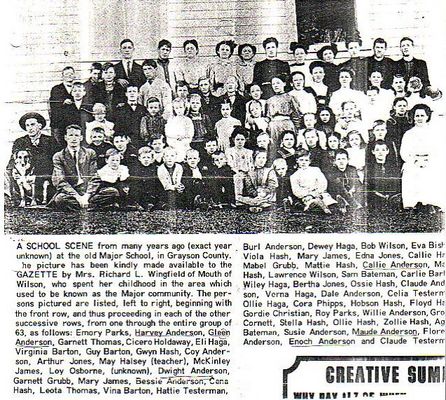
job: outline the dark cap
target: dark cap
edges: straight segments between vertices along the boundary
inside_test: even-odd
[[[19,124],[23,130],[26,130],[25,124],[26,122],[26,120],[31,119],[33,118],[37,120],[37,122],[41,124],[42,126],[42,130],[46,125],[46,121],[44,117],[40,114],[35,112],[31,112],[24,114],[19,120]]]

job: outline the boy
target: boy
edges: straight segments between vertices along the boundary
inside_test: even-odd
[[[218,142],[216,136],[209,136],[205,138],[204,145],[204,152],[202,157],[201,164],[202,170],[205,175],[208,175],[213,168],[214,164],[213,155],[217,152],[218,148]]]
[[[106,163],[106,158],[105,156],[107,151],[114,146],[109,143],[105,142],[105,132],[103,128],[99,127],[96,127],[91,130],[91,142],[88,147],[94,150],[96,154],[97,158],[97,164],[98,168],[104,167]]]
[[[221,104],[221,112],[222,118],[215,124],[215,128],[217,136],[219,150],[226,151],[230,146],[230,138],[235,126],[241,126],[241,122],[237,119],[231,116],[232,108],[230,101],[226,101]]]
[[[349,159],[348,152],[344,149],[339,149],[336,153],[334,166],[328,174],[328,191],[337,201],[340,210],[343,214],[347,211],[346,207],[352,207],[355,209],[361,209],[364,205],[364,195],[357,170],[353,166],[349,165]]]
[[[71,95],[73,100],[67,104],[64,103],[61,108],[62,128],[64,129],[70,125],[77,125],[81,126],[83,135],[85,134],[86,128],[86,123],[92,121],[92,105],[85,102],[86,91],[82,82],[74,82],[72,88]]]
[[[388,143],[383,140],[378,140],[370,145],[374,146],[371,151],[373,156],[367,166],[366,184],[367,192],[367,202],[371,210],[379,209],[380,210],[386,209],[390,206],[389,202],[398,198],[397,194],[401,193],[400,183],[401,177],[397,164],[389,156],[390,151]]]
[[[234,178],[234,172],[227,164],[226,155],[221,151],[217,151],[212,154],[212,156],[214,167],[210,172],[209,182],[208,185],[210,193],[211,202],[215,208],[235,207]]]
[[[183,168],[180,164],[176,162],[177,154],[175,149],[171,147],[167,147],[164,151],[163,162],[164,163],[157,168],[157,175],[160,183],[163,189],[160,194],[160,208],[171,210],[182,207],[184,203],[183,198],[185,187],[182,182]]]
[[[290,176],[290,182],[292,193],[304,206],[303,210],[306,211],[313,208],[319,208],[326,214],[331,214],[329,207],[330,206],[336,203],[336,202],[327,191],[327,180],[325,176],[318,167],[314,167],[310,166],[311,155],[306,149],[301,149],[297,152],[296,156],[298,167],[297,171]]]
[[[136,162],[137,158],[137,153],[136,149],[130,142],[130,137],[125,133],[121,133],[119,132],[114,135],[113,142],[114,147],[118,150],[122,157],[121,163],[126,166],[130,167]]]
[[[161,189],[157,174],[157,165],[154,164],[153,151],[150,147],[145,146],[140,148],[138,151],[138,162],[134,164],[131,170],[131,185],[130,194],[133,200],[145,210],[150,211],[157,205]]]
[[[154,136],[150,139],[148,143],[150,148],[152,148],[153,152],[153,161],[156,166],[160,166],[163,162],[163,159],[164,149],[166,146],[165,137],[161,135],[157,135],[159,136]]]
[[[292,194],[290,181],[290,177],[286,160],[282,158],[276,158],[273,163],[273,168],[276,173],[278,181],[278,186],[276,192],[276,198],[278,205],[284,209],[284,211],[289,211],[290,207],[293,203],[291,195]]]
[[[129,205],[129,186],[128,181],[129,175],[129,171],[127,167],[120,164],[121,160],[121,155],[115,148],[110,148],[105,155],[106,165],[97,171],[97,175],[96,179],[98,180],[96,191],[92,195],[89,200],[89,210],[106,209],[115,209],[124,208]]]
[[[319,140],[318,131],[315,129],[304,129],[303,135],[305,142],[307,148],[309,152],[311,160],[311,166],[321,168],[322,165],[325,159],[325,151],[321,148],[319,144]]]
[[[196,209],[207,210],[209,206],[204,198],[207,191],[203,180],[203,176],[198,165],[200,161],[199,151],[193,149],[186,150],[185,164],[183,167],[183,179],[182,181],[184,185],[184,206],[189,209]]]
[[[100,103],[95,103],[93,107],[93,114],[94,120],[86,123],[86,129],[85,140],[87,144],[91,144],[91,140],[92,132],[93,128],[98,127],[103,128],[105,136],[105,141],[111,143],[113,139],[114,131],[114,123],[110,122],[105,119],[106,113],[106,108],[104,104]]]
[[[146,82],[140,87],[139,93],[138,102],[147,108],[148,108],[148,100],[154,97],[157,98],[163,111],[163,117],[166,119],[172,115],[172,92],[168,83],[157,76],[157,64],[155,60],[148,60],[143,61],[142,67],[146,80]]]
[[[147,113],[141,120],[141,124],[140,135],[142,143],[146,143],[154,136],[165,135],[165,129],[166,121],[161,112],[161,104],[158,98],[154,97],[151,97],[146,100]]]

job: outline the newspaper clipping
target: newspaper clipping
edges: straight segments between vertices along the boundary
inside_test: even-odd
[[[216,0],[24,0],[6,6],[3,111],[3,269],[2,398],[16,400],[123,398],[183,399],[345,399],[446,400],[446,242],[444,233],[446,146],[444,57],[445,6],[424,0]]]

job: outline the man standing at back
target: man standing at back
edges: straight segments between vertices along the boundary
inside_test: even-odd
[[[123,39],[120,44],[120,50],[122,59],[119,63],[115,64],[115,68],[116,78],[118,82],[121,86],[125,88],[129,85],[135,86],[139,88],[144,84],[145,80],[144,74],[141,66],[133,60],[134,44],[132,40],[128,39]]]
[[[378,38],[374,40],[373,47],[373,54],[374,55],[367,57],[367,72],[368,78],[374,71],[380,71],[383,79],[382,86],[385,89],[390,89],[392,85],[394,65],[394,61],[384,55],[387,49],[387,42],[382,38]]]
[[[157,66],[157,77],[167,82],[172,90],[172,92],[175,88],[175,80],[172,66],[169,57],[171,52],[172,46],[171,42],[163,38],[158,44],[158,59],[156,60]]]

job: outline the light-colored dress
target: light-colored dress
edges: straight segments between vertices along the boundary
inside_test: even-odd
[[[190,148],[190,144],[194,135],[194,126],[192,121],[189,117],[183,116],[174,116],[168,119],[165,129],[166,140],[168,145],[176,150],[177,154],[176,162],[180,162],[184,161],[186,151]]]

